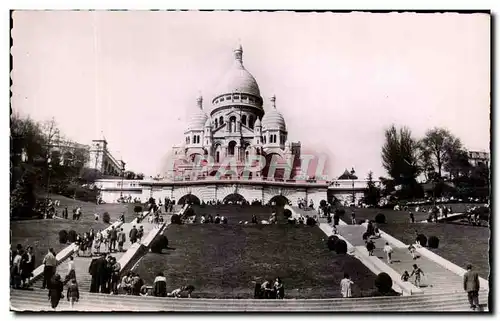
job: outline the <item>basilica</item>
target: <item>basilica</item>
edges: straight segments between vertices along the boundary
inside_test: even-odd
[[[210,100],[210,104],[205,104],[202,97],[197,98],[195,111],[190,117],[185,130],[185,140],[182,145],[173,148],[174,165],[169,168],[166,178],[176,180],[197,179],[217,175],[218,171],[231,159],[235,164],[232,171],[224,171],[222,176],[231,178],[254,177],[270,176],[280,179],[294,177],[300,172],[300,143],[289,142],[286,124],[283,116],[276,106],[276,97],[272,96],[268,102],[263,100],[258,84],[250,72],[246,70],[243,64],[243,50],[240,44],[234,51],[234,59],[231,66],[217,87],[217,94]],[[262,155],[270,164],[272,157],[280,163],[280,167],[269,174],[269,166],[265,166],[260,170],[249,173],[245,176],[244,170],[249,168],[248,163],[256,155]],[[210,159],[214,165],[204,172],[198,170],[196,158],[201,159]]]

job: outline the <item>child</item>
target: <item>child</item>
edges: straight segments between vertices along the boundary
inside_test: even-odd
[[[340,284],[342,297],[347,298],[352,296],[351,289],[351,287],[353,283],[353,280],[352,282],[348,273],[344,273],[344,277],[341,281]]]
[[[409,272],[405,270],[402,276],[401,275],[401,280],[405,282],[409,282],[408,281],[410,277],[409,273],[407,273]]]
[[[423,271],[415,264],[413,266],[413,270],[411,275],[410,276],[410,277],[414,275],[415,275],[415,285],[418,287],[420,287],[421,275],[424,275]]]
[[[72,278],[71,283],[68,287],[67,292],[67,299],[70,303],[71,310],[72,308],[73,310],[74,303],[78,301],[79,299],[79,291],[78,286],[76,282],[76,279]]]
[[[388,242],[386,242],[386,246],[385,244],[383,251],[386,253],[387,257],[387,261],[390,265],[392,262],[392,256],[393,250],[391,246],[390,246]]]
[[[412,256],[413,260],[416,260],[417,256],[416,258],[416,249],[414,245],[412,244],[411,244],[408,249],[410,253]]]

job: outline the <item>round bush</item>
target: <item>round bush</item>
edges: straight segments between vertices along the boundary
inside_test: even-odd
[[[178,214],[174,214],[173,216],[172,214],[171,220],[171,224],[182,224],[181,218]]]
[[[428,243],[428,247],[431,248],[437,249],[439,245],[439,238],[435,236],[431,236],[430,238],[429,236]]]
[[[384,214],[380,213],[378,213],[375,217],[375,222],[379,224],[385,224],[386,222],[386,218]]]
[[[308,217],[306,221],[306,225],[310,226],[314,226],[316,225],[316,221],[311,217]]]
[[[109,224],[111,219],[109,214],[108,212],[104,212],[102,218],[103,222],[107,224]]]
[[[68,233],[67,240],[71,243],[75,242],[77,238],[77,234],[76,231],[72,230],[71,229]]]
[[[391,278],[387,273],[383,272],[379,274],[378,274],[375,280],[375,285],[379,291],[380,292],[382,293],[386,292],[390,292],[392,288],[392,283],[393,283]]]
[[[139,213],[143,211],[143,207],[139,205],[136,205],[134,208],[134,212],[137,213]]]
[[[62,244],[66,244],[68,240],[68,234],[66,230],[61,230],[59,233],[59,242]]]
[[[184,215],[185,217],[194,216],[196,214],[193,208],[191,206],[189,207],[185,210]]]
[[[330,235],[332,236],[329,236],[327,241],[327,245],[329,249],[329,250],[333,251],[335,250],[335,246],[336,242],[340,239],[336,236],[334,235]]]
[[[167,249],[168,247],[168,239],[165,235],[161,235],[154,240],[151,245],[151,250],[154,254],[155,253],[161,254],[163,249]]]
[[[292,212],[288,209],[285,209],[283,212],[283,213],[285,217],[286,218],[290,218],[292,216]]]
[[[426,247],[427,245],[427,237],[423,234],[418,234],[417,238],[416,239],[417,241],[422,247]]]
[[[346,254],[347,252],[347,243],[343,240],[339,239],[335,244],[335,252],[338,254]]]

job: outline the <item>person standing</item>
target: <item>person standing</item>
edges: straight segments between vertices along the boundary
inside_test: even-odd
[[[79,291],[76,279],[72,279],[70,284],[68,287],[66,296],[68,301],[69,301],[71,309],[73,309],[74,305],[74,303],[78,301],[79,299]]]
[[[126,235],[123,230],[123,228],[121,228],[120,231],[117,236],[118,246],[118,252],[123,252],[123,246],[126,241]]]
[[[142,239],[142,238],[144,235],[144,230],[142,224],[139,228],[138,232],[137,233],[137,238],[140,243]]]
[[[90,292],[93,293],[97,293],[98,291],[98,261],[101,259],[99,258],[92,260],[89,266],[89,274],[91,275],[91,279]]]
[[[352,211],[351,216],[351,223],[352,225],[356,225],[356,222],[355,213],[356,212]]]
[[[110,232],[110,254],[112,251],[116,251],[116,246],[118,235],[117,230],[113,225]]]
[[[54,251],[51,247],[43,260],[44,267],[43,276],[42,289],[44,289],[50,285],[51,280],[54,275],[56,270],[57,262],[56,258],[54,254]]]
[[[393,250],[391,246],[390,246],[388,242],[387,241],[383,249],[384,253],[386,253],[387,259],[387,261],[390,265],[392,262],[392,256]]]
[[[415,223],[415,219],[414,215],[410,210],[409,215],[410,219],[410,223]]]
[[[464,291],[467,292],[469,302],[471,310],[476,310],[479,306],[479,301],[478,294],[480,287],[479,276],[477,271],[472,270],[472,265],[468,263],[467,267],[467,271],[464,275],[463,279]]]
[[[65,286],[70,280],[75,279],[76,279],[75,265],[73,256],[70,256],[68,264],[68,274],[66,275],[65,280],[63,283]]]
[[[344,277],[341,281],[340,284],[342,297],[347,298],[352,297],[351,287],[354,283],[350,278],[349,274],[348,273],[344,273]]]
[[[23,287],[28,287],[30,284],[31,280],[30,280],[33,275],[33,273],[32,273],[35,268],[35,257],[33,254],[33,248],[32,246],[28,246],[26,252],[23,254],[21,264],[21,274],[23,285]]]
[[[130,231],[129,236],[130,241],[133,245],[137,240],[138,229],[137,231],[135,224]]]
[[[51,301],[51,305],[53,309],[56,309],[58,305],[60,300],[63,296],[62,291],[63,293],[63,284],[61,280],[60,274],[56,274],[53,279],[50,283],[48,288],[49,288],[48,296],[50,301]]]

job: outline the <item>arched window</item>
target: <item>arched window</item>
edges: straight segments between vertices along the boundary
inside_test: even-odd
[[[248,126],[252,129],[254,128],[254,120],[253,116],[249,116]]]
[[[187,144],[190,144],[190,137],[187,137]]]
[[[215,128],[218,128],[218,121],[219,120],[215,119]]]
[[[228,155],[230,156],[234,156],[235,152],[236,143],[235,141],[231,141],[228,146]]]
[[[220,161],[220,153],[218,150],[216,153],[216,163],[219,163]]]
[[[247,116],[245,115],[243,115],[241,119],[242,126],[243,125],[245,125],[246,127],[247,123]]]
[[[220,126],[221,126],[225,123],[224,122],[223,116],[220,116],[219,121]]]
[[[229,121],[230,129],[229,131],[231,132],[235,132],[236,130],[236,118],[237,117],[234,116],[230,117]]]

